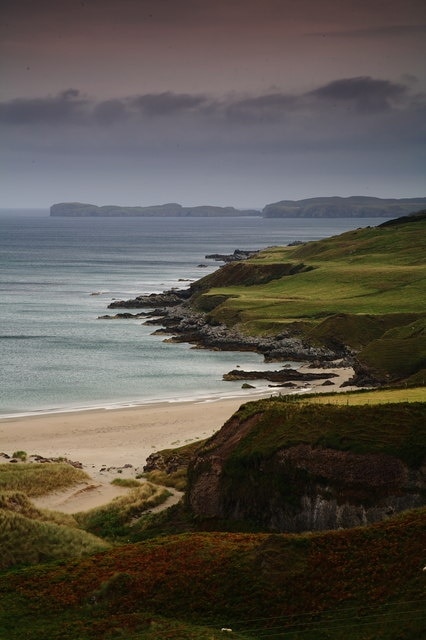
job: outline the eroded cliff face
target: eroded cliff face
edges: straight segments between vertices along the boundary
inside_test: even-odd
[[[397,512],[426,504],[426,466],[412,468],[398,457],[382,453],[356,453],[301,442],[278,448],[268,456],[257,452],[255,446],[250,453],[238,454],[242,442],[249,442],[251,433],[261,418],[260,414],[241,421],[237,414],[230,419],[218,433],[209,440],[193,461],[189,471],[188,503],[195,515],[200,517],[244,521],[271,531],[288,532],[316,531],[351,527],[380,521]]]

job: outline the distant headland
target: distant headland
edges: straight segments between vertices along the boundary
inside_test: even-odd
[[[337,197],[339,196],[310,198],[301,200],[284,200],[266,205],[263,210],[251,209],[237,209],[233,207],[224,207],[208,205],[185,207],[177,203],[169,203],[160,205],[127,207],[114,205],[99,206],[92,204],[73,202],[53,204],[50,208],[50,216],[61,217],[233,217],[254,216],[268,218],[300,218],[387,217],[394,217],[403,216],[425,208],[426,204],[426,198],[415,198],[387,199],[365,196]]]

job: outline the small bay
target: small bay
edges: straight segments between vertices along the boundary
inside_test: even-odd
[[[222,382],[222,374],[236,366],[255,369],[265,366],[258,354],[198,350],[184,344],[165,344],[162,336],[152,336],[153,327],[143,325],[141,320],[105,321],[96,319],[106,313],[109,301],[184,286],[218,268],[222,264],[205,258],[208,253],[231,253],[236,249],[257,249],[275,245],[284,245],[295,240],[308,241],[337,234],[356,227],[379,224],[382,219],[353,219],[171,218],[51,218],[47,215],[4,215],[0,219],[0,416],[149,402],[212,399],[240,394],[246,398],[240,382]]]

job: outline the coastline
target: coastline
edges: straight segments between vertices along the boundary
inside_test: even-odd
[[[118,467],[128,464],[141,471],[148,455],[160,449],[178,447],[195,440],[207,438],[220,428],[229,417],[245,402],[282,393],[289,393],[285,388],[276,387],[260,390],[252,389],[245,395],[215,399],[208,398],[200,399],[155,402],[123,407],[92,408],[0,418],[0,449],[10,455],[15,450],[25,450],[29,455],[38,454],[47,457],[64,457],[81,462],[89,474],[98,473],[103,466]],[[322,380],[302,385],[290,393],[322,392],[352,389],[339,386],[353,375],[353,370],[349,367],[328,370],[337,375],[332,386],[323,386]],[[303,365],[307,371],[316,371]]]
[[[142,473],[147,458],[150,454],[164,449],[175,448],[210,437],[246,402],[289,392],[285,387],[266,390],[250,390],[247,395],[229,398],[188,400],[171,402],[155,402],[125,407],[99,408],[0,418],[0,450],[10,456],[16,451],[23,450],[29,455],[40,455],[47,458],[65,458],[82,464],[83,469],[90,477],[88,482],[65,491],[54,492],[34,501],[39,507],[70,513],[74,513],[100,506],[123,494],[128,490],[110,484],[115,477],[135,477]],[[334,387],[324,386],[321,380],[294,389],[289,393],[299,393],[337,391],[350,391],[352,387],[340,386],[353,376],[353,370],[349,367],[329,370],[338,376],[333,379]],[[314,371],[307,365],[301,365],[307,371]],[[0,460],[7,463],[7,457]]]

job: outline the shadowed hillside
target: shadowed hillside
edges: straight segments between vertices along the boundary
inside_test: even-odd
[[[32,569],[3,576],[0,585],[0,633],[9,640],[72,640],[113,639],[139,640],[189,639],[208,640],[224,637],[221,627],[231,628],[235,638],[260,638],[359,640],[418,640],[425,630],[423,554],[426,519],[424,510],[405,513],[375,526],[322,534],[288,535],[209,533],[173,536],[121,547],[79,562]]]

